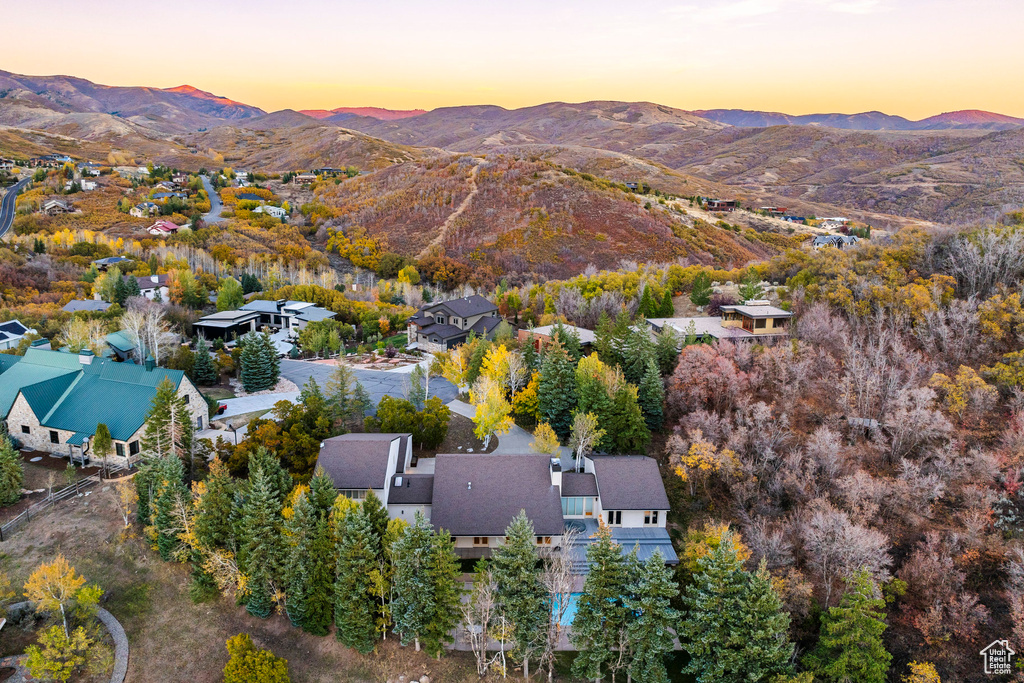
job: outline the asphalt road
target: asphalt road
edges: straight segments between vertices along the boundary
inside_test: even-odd
[[[12,224],[15,214],[15,206],[17,193],[30,182],[32,178],[25,178],[8,188],[0,203],[0,238],[6,235]]]
[[[355,369],[354,374],[367,391],[374,406],[386,395],[398,398],[405,397],[408,381],[408,374],[402,373]],[[333,372],[334,366],[309,362],[281,359],[281,375],[293,382],[300,388],[312,376],[322,388],[327,382]],[[452,384],[440,377],[431,377],[428,385],[430,397],[438,396],[445,404],[458,397],[458,391]]]
[[[201,176],[201,180],[211,202],[211,210],[203,216],[203,220],[208,224],[221,222],[223,219],[220,215],[223,209],[223,206],[219,194],[213,187],[207,176]]]

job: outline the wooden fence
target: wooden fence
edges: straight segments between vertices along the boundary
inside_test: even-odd
[[[79,495],[81,491],[103,481],[99,472],[78,480],[73,484],[57,491],[52,492],[47,498],[34,504],[16,517],[0,527],[0,542],[5,541],[25,524],[57,503],[70,497]]]

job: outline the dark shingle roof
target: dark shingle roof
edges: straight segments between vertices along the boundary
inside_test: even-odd
[[[443,306],[459,317],[470,317],[492,311],[497,311],[497,306],[482,296],[474,294],[468,297],[433,303],[422,307],[420,311],[431,311],[436,308]]]
[[[61,309],[66,312],[90,311],[97,312],[105,311],[112,305],[108,302],[93,300],[72,300]]]
[[[350,433],[325,440],[318,456],[318,463],[331,478],[336,489],[383,489],[387,484],[388,460],[392,441],[400,440],[407,435],[398,434]],[[400,448],[399,461],[405,457]]]
[[[592,456],[594,468],[601,499],[601,507],[607,510],[668,510],[670,506],[658,466],[654,459],[643,456]]]
[[[438,454],[435,459],[434,488],[431,521],[436,528],[447,529],[453,536],[502,536],[515,515],[524,510],[533,523],[538,535],[561,535],[563,527],[560,496],[557,487],[551,485],[548,456],[535,455]]]
[[[561,496],[565,497],[582,496],[597,496],[598,492],[596,480],[595,476],[590,473],[566,472],[562,474]]]
[[[418,333],[424,335],[436,336],[440,339],[446,340],[461,336],[466,336],[468,332],[453,325],[445,324],[435,324],[421,328]]]
[[[487,336],[502,322],[502,318],[496,315],[494,316],[484,317],[477,321],[470,329],[472,331],[481,336]]]
[[[388,504],[419,504],[428,505],[432,503],[434,482],[434,475],[422,474],[398,474],[393,479],[388,494]],[[401,486],[396,486],[396,480],[401,477]]]

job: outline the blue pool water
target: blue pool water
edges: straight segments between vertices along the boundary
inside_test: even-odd
[[[576,614],[578,602],[581,593],[572,593],[568,604],[562,618],[561,623],[564,626],[570,626]]]

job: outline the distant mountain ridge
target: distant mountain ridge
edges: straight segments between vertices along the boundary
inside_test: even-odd
[[[893,130],[898,131],[963,129],[1006,130],[1024,126],[1024,119],[978,110],[963,110],[944,113],[916,121],[877,111],[849,114],[834,113],[826,114],[793,115],[777,112],[736,109],[714,109],[710,110],[693,110],[691,114],[731,126],[756,128],[783,125],[821,126],[847,130]]]
[[[319,109],[305,110],[299,110],[300,113],[319,119],[338,118],[337,115],[364,116],[370,117],[385,121],[408,118],[427,113],[425,109],[401,110],[394,110],[377,107],[340,107],[330,110]]]

